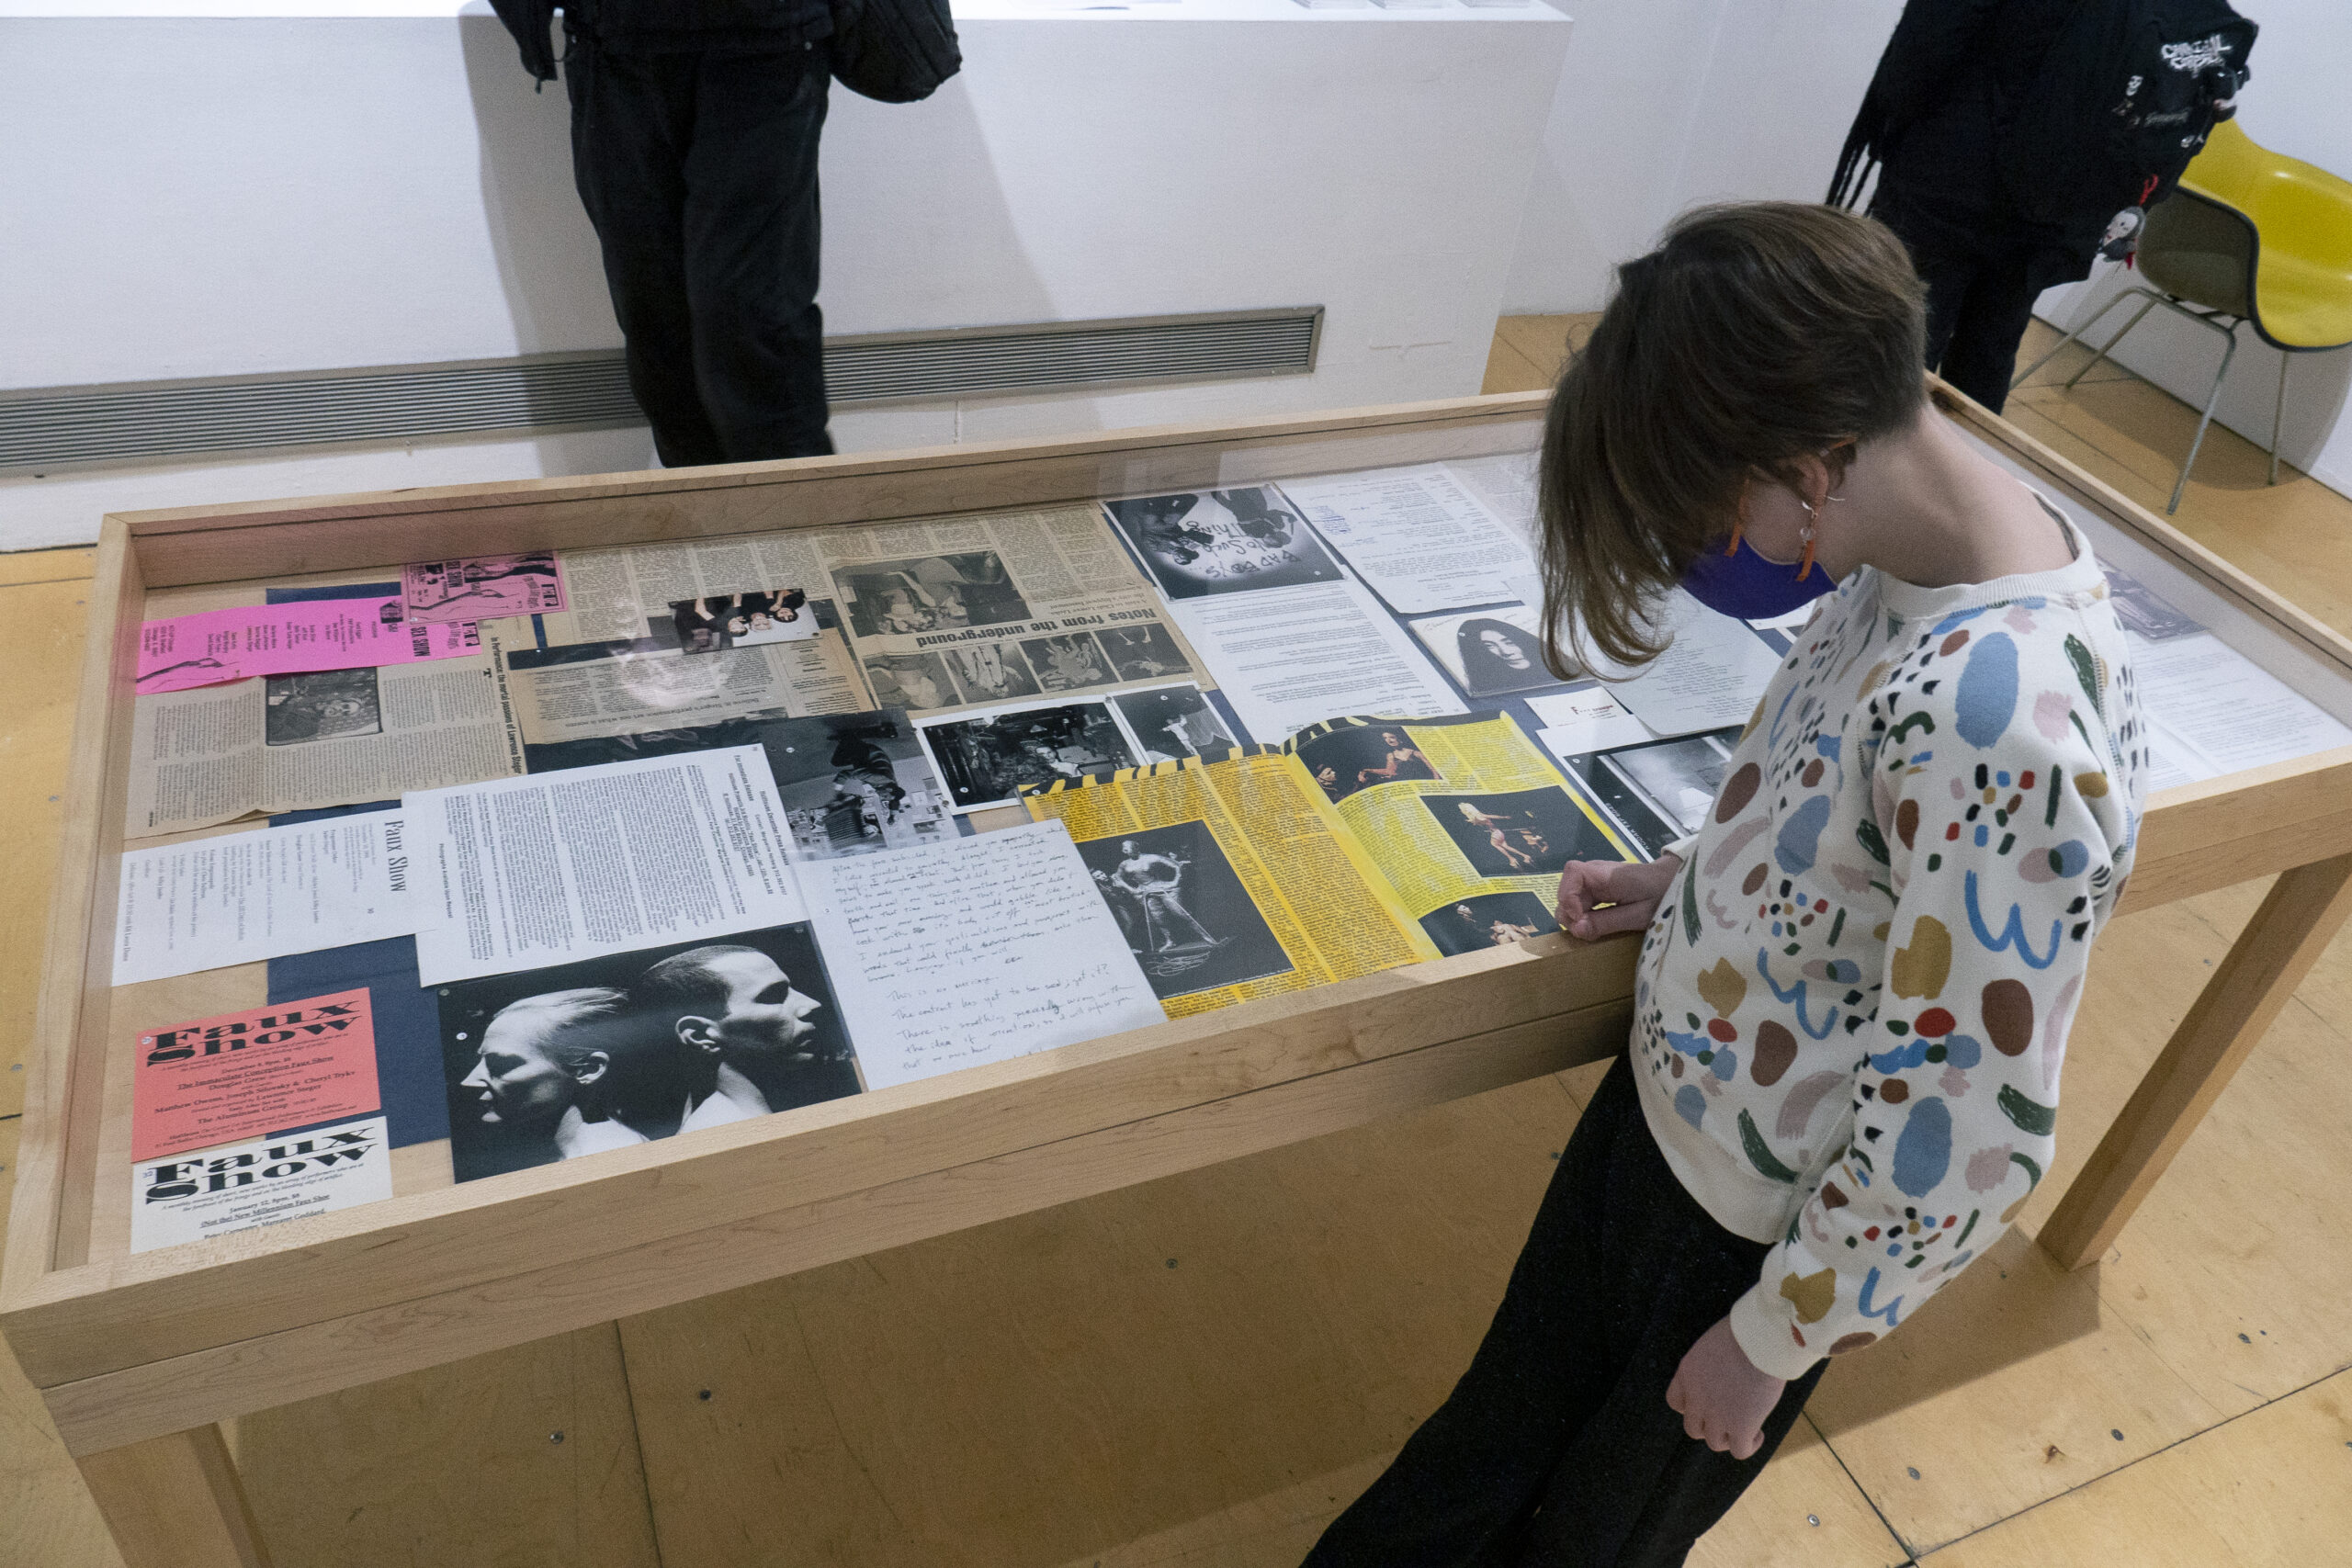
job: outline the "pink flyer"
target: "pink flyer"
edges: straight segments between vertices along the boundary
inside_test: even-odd
[[[568,605],[560,566],[552,551],[411,564],[402,568],[403,598],[411,623],[472,621],[561,611]]]
[[[379,1111],[369,992],[363,988],[257,1008],[141,1033],[133,1077],[132,1157],[138,1161]]]
[[[372,667],[467,655],[481,650],[477,627],[473,623],[411,624],[399,596],[369,599],[323,600],[221,610],[147,622],[141,627],[136,688],[141,693],[158,693],[261,676]]]

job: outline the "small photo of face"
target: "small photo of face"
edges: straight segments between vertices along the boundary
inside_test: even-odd
[[[1538,615],[1524,604],[1511,604],[1466,615],[1432,617],[1410,623],[1414,633],[1471,699],[1481,699],[1563,683],[1545,665]]]
[[[265,682],[265,739],[266,745],[289,745],[354,738],[382,733],[379,673],[374,668],[268,677]]]

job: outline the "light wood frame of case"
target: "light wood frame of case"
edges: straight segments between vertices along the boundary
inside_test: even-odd
[[[75,1455],[130,1568],[266,1562],[216,1424],[222,1419],[751,1283],[1246,1154],[1597,1059],[1621,1047],[1630,1022],[1635,937],[1582,945],[1559,937],[1421,964],[688,1136],[141,1255],[85,1261],[109,1049],[109,938],[122,836],[135,639],[149,591],[380,568],[452,556],[702,537],[994,509],[1527,449],[1545,397],[1525,394],[1091,437],[154,513],[107,519],[97,557],[65,828],[0,1303],[0,1325]],[[2352,908],[2352,747],[2164,793],[2152,799],[2123,908],[2136,909],[2267,874],[2284,873],[2042,1230],[2040,1243],[2070,1268],[2099,1258]],[[2352,644],[2030,438],[1969,404],[1955,417],[2036,475],[2352,682]]]

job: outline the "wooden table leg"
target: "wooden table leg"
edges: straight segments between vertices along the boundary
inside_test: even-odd
[[[2282,874],[2039,1234],[2039,1244],[2069,1270],[2098,1261],[2352,911],[2352,854],[2297,867]]]
[[[253,1520],[220,1427],[215,1424],[82,1457],[76,1461],[128,1568],[270,1568],[267,1553]]]

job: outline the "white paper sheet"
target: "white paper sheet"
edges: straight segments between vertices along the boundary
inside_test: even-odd
[[[379,1114],[296,1134],[279,1134],[139,1162],[132,1167],[131,1253],[247,1230],[393,1197],[387,1120]]]
[[[877,1089],[1162,1021],[1165,1014],[1061,822],[1049,821],[882,855],[818,863],[801,868],[813,925],[868,1089]]]
[[[2148,787],[2164,788],[2285,761],[2352,743],[2352,730],[2209,632],[2154,640],[2127,633],[2142,709],[2152,725],[2154,762]]]
[[[1544,727],[1537,739],[1555,756],[1564,758],[1645,743],[1660,737],[1613,698],[1606,688],[1597,686],[1556,694],[1542,694],[1526,699]]]
[[[1533,570],[1518,536],[1442,465],[1426,465],[1284,480],[1282,488],[1323,536],[1393,608],[1407,615],[1497,603],[1511,596],[1505,580]]]
[[[594,766],[409,795],[403,806],[413,829],[428,915],[417,935],[420,978],[425,986],[796,922],[806,913],[786,856],[791,835],[763,748],[747,746]]]
[[[428,903],[410,891],[412,863],[403,813],[371,812],[290,826],[240,832],[127,852],[122,857],[113,983],[123,985],[413,932]]]
[[[1662,613],[1672,641],[1656,660],[1632,672],[1595,668],[1594,674],[1610,679],[1610,693],[1660,737],[1670,737],[1746,725],[1780,663],[1781,656],[1745,623],[1715,613],[1678,587],[1668,594]]]
[[[1342,716],[1434,716],[1468,712],[1410,637],[1362,585],[1350,580],[1173,601],[1176,619],[1255,742],[1278,743],[1306,725]]]

